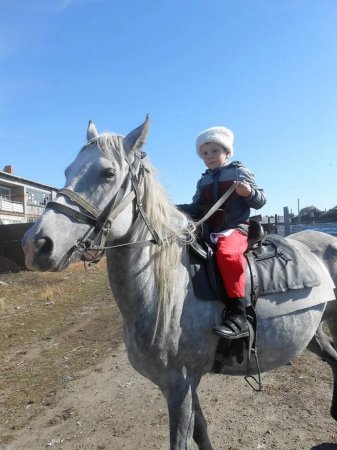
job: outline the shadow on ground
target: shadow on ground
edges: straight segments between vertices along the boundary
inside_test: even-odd
[[[337,450],[337,444],[333,443],[323,443],[321,444],[313,447],[309,450]]]

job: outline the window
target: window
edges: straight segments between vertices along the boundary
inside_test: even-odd
[[[26,189],[27,199],[27,205],[40,206],[46,206],[46,205],[50,199],[50,194],[51,193],[38,190],[32,188],[28,188]]]
[[[6,200],[10,201],[11,197],[11,192],[9,188],[3,187],[0,186],[0,198],[2,198]]]

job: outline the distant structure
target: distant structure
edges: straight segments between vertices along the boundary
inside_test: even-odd
[[[337,205],[329,210],[322,213],[321,217],[320,215],[320,220],[324,220],[326,222],[337,222]]]
[[[293,223],[308,223],[306,224],[315,223],[320,223],[337,222],[337,206],[327,211],[322,211],[316,207],[312,205],[301,209],[300,214],[297,219],[296,217]]]
[[[311,223],[316,221],[319,219],[323,212],[316,207],[312,205],[311,205],[300,210],[300,214],[299,215],[300,219],[299,223],[303,222],[306,223]]]
[[[20,177],[14,175],[14,171],[12,165],[6,165],[0,173],[0,224],[9,224],[28,223],[35,222],[41,216],[48,201],[54,199],[57,193],[58,189],[54,187]]]

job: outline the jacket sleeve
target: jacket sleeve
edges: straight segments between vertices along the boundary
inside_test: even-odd
[[[190,216],[192,219],[197,220],[199,219],[202,213],[202,209],[199,203],[200,195],[200,188],[201,180],[199,180],[197,184],[196,191],[190,204],[180,204],[175,206],[181,211]]]
[[[264,191],[256,183],[254,175],[250,170],[242,166],[239,171],[239,180],[246,181],[251,185],[252,189],[251,194],[247,197],[245,199],[246,204],[251,208],[258,209],[262,208],[266,203],[267,199]]]

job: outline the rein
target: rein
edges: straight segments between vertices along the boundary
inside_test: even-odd
[[[233,192],[235,190],[236,186],[234,183],[219,199],[211,208],[205,215],[202,219],[195,223],[196,227],[197,227],[203,224],[208,218],[212,216],[217,209],[226,201]]]
[[[143,151],[138,158],[137,156],[132,164],[127,161],[129,168],[128,174],[116,196],[112,199],[105,209],[101,211],[91,204],[78,194],[71,190],[66,188],[60,189],[57,195],[63,195],[70,199],[73,203],[81,208],[84,212],[76,210],[69,206],[61,204],[55,201],[48,202],[46,209],[52,209],[80,222],[90,225],[90,229],[85,235],[65,256],[68,261],[75,251],[82,253],[82,259],[90,263],[97,263],[103,255],[105,250],[115,248],[126,246],[131,246],[162,245],[163,241],[150,223],[143,208],[139,187],[142,174],[145,169],[142,162],[146,155]],[[153,239],[106,246],[107,239],[113,222],[119,215],[134,199],[136,201],[137,211],[141,216]],[[124,196],[127,183],[131,181],[132,190]],[[90,259],[84,256],[85,253],[90,256]],[[95,244],[99,237],[99,244]],[[140,175],[137,176],[137,168]]]
[[[59,212],[73,219],[90,226],[89,230],[77,244],[72,247],[65,256],[64,262],[68,261],[76,250],[82,254],[82,260],[86,261],[91,264],[98,263],[107,249],[111,249],[125,247],[134,247],[154,245],[161,246],[164,241],[169,241],[175,238],[176,235],[168,236],[163,240],[158,234],[151,224],[143,208],[139,187],[145,168],[142,161],[146,156],[145,152],[140,152],[140,154],[135,154],[135,158],[132,164],[126,159],[129,169],[128,173],[124,180],[120,189],[104,210],[100,210],[94,206],[78,194],[70,189],[64,188],[58,191],[57,195],[63,195],[84,211],[77,210],[69,206],[61,204],[55,201],[48,202],[46,208]],[[128,205],[135,200],[138,212],[141,216],[152,237],[152,239],[123,243],[107,246],[106,244],[111,227],[113,222]],[[203,218],[194,224],[198,227],[201,225],[225,202],[235,189],[235,185],[232,185],[225,193],[213,206]],[[130,181],[132,190],[125,195],[126,187]]]

